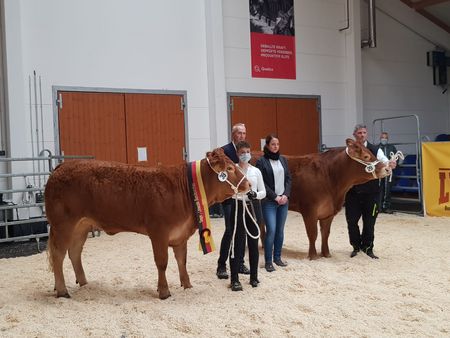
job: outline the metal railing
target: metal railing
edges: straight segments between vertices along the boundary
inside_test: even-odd
[[[423,215],[423,204],[422,179],[421,162],[422,158],[421,153],[421,141],[420,124],[418,116],[415,114],[401,116],[382,118],[373,120],[372,130],[373,138],[373,143],[376,144],[376,137],[378,136],[376,126],[379,126],[379,132],[385,131],[385,127],[388,122],[396,120],[403,120],[414,119],[414,130],[411,130],[411,142],[394,142],[389,144],[397,146],[410,146],[415,150],[409,154],[415,156],[415,163],[398,163],[398,169],[405,168],[413,168],[414,174],[399,175],[394,172],[393,178],[394,182],[401,179],[412,180],[415,186],[401,186],[401,190],[410,195],[406,197],[393,194],[391,196],[392,204],[397,200],[399,206],[396,210],[405,212],[409,212],[409,208],[406,204],[416,204],[418,207],[414,213]],[[390,135],[395,137],[395,132],[390,131]],[[405,205],[404,209],[401,205]]]
[[[33,171],[5,173],[0,174],[0,179],[7,180],[8,189],[0,189],[0,243],[23,241],[31,239],[35,239],[39,250],[39,238],[48,237],[49,228],[45,214],[44,190],[47,179],[56,166],[66,160],[79,159],[93,159],[93,156],[66,156],[52,155],[49,150],[44,149],[38,157],[10,158],[0,158],[0,163],[8,163],[10,168],[14,163],[21,162],[33,162]],[[13,185],[13,181],[21,177],[24,177],[25,187],[21,186],[16,182]],[[40,162],[45,164],[37,166],[42,171],[35,171],[35,162]],[[30,185],[31,177],[34,181],[35,185]],[[22,194],[22,199],[17,198],[18,194]],[[49,156],[43,156],[45,152]],[[20,186],[16,188],[13,186]]]

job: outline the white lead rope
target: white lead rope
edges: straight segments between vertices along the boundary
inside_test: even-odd
[[[259,226],[249,210],[244,198],[241,199],[243,206],[243,210],[242,215],[244,227],[246,231],[246,232],[250,237],[254,239],[258,239],[260,236],[260,231]],[[231,258],[234,258],[234,247],[237,227],[238,205],[239,199],[235,197],[235,205],[234,222],[234,226],[231,244],[230,247],[229,256],[231,250]],[[256,236],[252,235],[248,228],[246,224],[246,221],[245,217],[247,211],[250,217],[257,229],[257,234]]]
[[[403,161],[404,157],[404,156],[402,152],[400,151],[398,151],[394,154],[391,150],[390,155],[390,161],[395,161],[396,163],[398,159],[401,158]],[[391,173],[389,177],[389,182],[393,181],[392,180],[393,172],[392,170]]]

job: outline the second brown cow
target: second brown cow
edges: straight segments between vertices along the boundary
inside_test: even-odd
[[[301,213],[304,221],[309,242],[308,258],[313,259],[318,258],[315,244],[318,233],[317,223],[319,222],[322,240],[321,249],[321,256],[330,257],[328,242],[331,224],[334,217],[342,208],[347,191],[354,185],[363,183],[373,179],[385,177],[391,173],[390,167],[383,163],[377,161],[374,155],[365,147],[351,139],[346,139],[347,148],[334,149],[321,153],[311,154],[303,156],[287,156],[292,179],[291,197],[289,203],[289,209]],[[370,173],[371,167],[374,173]]]

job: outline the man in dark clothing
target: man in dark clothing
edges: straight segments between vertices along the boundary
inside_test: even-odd
[[[390,209],[391,205],[391,191],[392,182],[390,182],[390,176],[380,179],[380,201],[379,203],[381,212],[391,214],[394,212]],[[389,143],[389,136],[387,132],[382,132],[380,136],[380,140],[379,149],[381,149],[387,158],[390,158],[390,153],[396,154],[397,150],[395,146]]]
[[[225,222],[225,230],[220,247],[220,255],[218,261],[218,265],[216,274],[219,279],[227,279],[228,275],[226,267],[226,261],[228,260],[233,231],[233,224],[234,220],[231,215],[231,205],[235,201],[231,198],[222,202],[222,205]],[[239,161],[237,154],[235,145],[240,141],[245,141],[246,135],[246,129],[244,123],[237,123],[232,128],[232,141],[222,147],[225,153],[231,160],[237,164]],[[239,273],[246,274],[250,274],[250,270],[244,265],[244,257],[240,257],[241,263],[239,269]]]
[[[350,240],[353,250],[350,256],[353,257],[361,250],[370,257],[375,259],[379,258],[373,253],[374,239],[374,227],[378,213],[379,193],[379,180],[374,179],[363,184],[353,186],[346,194],[345,203],[345,213],[348,226],[348,231]],[[367,126],[360,124],[356,125],[353,133],[355,140],[365,146],[376,156],[378,160],[385,163],[389,161],[382,151],[376,146],[367,141]],[[358,222],[361,217],[363,222],[362,234],[361,234]]]

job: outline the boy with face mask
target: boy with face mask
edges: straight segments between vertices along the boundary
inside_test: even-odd
[[[245,141],[239,141],[236,145],[236,150],[239,161],[238,166],[246,176],[251,186],[251,190],[247,194],[244,200],[248,208],[243,208],[242,201],[239,200],[237,210],[234,198],[231,208],[231,214],[233,226],[231,230],[235,231],[234,246],[234,250],[230,255],[231,287],[231,291],[240,291],[243,289],[238,276],[240,260],[243,256],[245,249],[245,239],[247,238],[249,256],[250,272],[250,283],[252,287],[257,287],[259,283],[257,271],[259,258],[258,243],[258,238],[252,238],[257,236],[259,228],[253,221],[248,213],[247,209],[252,213],[253,219],[257,219],[256,213],[260,212],[258,200],[265,198],[266,192],[262,176],[260,170],[248,163],[251,158],[250,147],[249,143]],[[252,235],[246,234],[246,230],[244,225],[242,215],[245,210],[245,222],[247,229]],[[237,212],[237,218],[234,217]],[[234,224],[235,218],[237,223]]]
[[[380,212],[392,214],[392,210],[390,209],[391,205],[391,191],[390,193],[392,182],[389,182],[389,177],[386,177],[380,180]],[[381,149],[387,158],[391,158],[390,157],[391,152],[395,154],[397,150],[395,146],[389,143],[389,136],[387,132],[382,132],[380,136],[380,140],[379,149]]]

